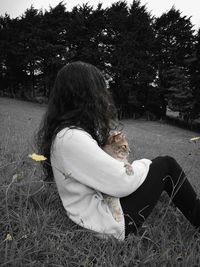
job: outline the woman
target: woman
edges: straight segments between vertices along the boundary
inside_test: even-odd
[[[200,227],[200,202],[181,168],[173,158],[167,156],[155,158],[154,160],[143,159],[132,162],[134,172],[131,176],[125,172],[124,164],[111,157],[102,150],[111,130],[116,126],[116,111],[104,79],[100,71],[92,65],[81,62],[74,62],[63,67],[59,72],[56,79],[54,88],[51,93],[47,110],[39,136],[41,153],[50,159],[51,165],[45,165],[47,179],[54,177],[61,200],[69,218],[82,227],[92,230],[101,235],[111,235],[122,241],[130,233],[135,233],[151,212],[164,189],[172,199],[174,203],[195,227]],[[119,206],[123,214],[120,221],[116,221],[107,203],[104,199],[104,194],[119,198]]]

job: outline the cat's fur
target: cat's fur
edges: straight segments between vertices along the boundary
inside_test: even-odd
[[[128,175],[133,175],[133,170],[131,164],[129,164],[127,157],[128,157],[130,150],[126,137],[123,133],[119,132],[118,133],[114,133],[109,136],[107,142],[103,148],[104,151],[114,158],[120,161],[124,162],[124,166]],[[116,221],[120,221],[121,220],[123,215],[120,208],[119,198],[114,197],[112,196],[104,195],[104,200],[107,202],[110,209]]]

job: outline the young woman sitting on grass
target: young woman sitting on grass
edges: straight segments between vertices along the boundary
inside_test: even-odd
[[[117,124],[116,110],[102,74],[95,66],[82,62],[75,62],[66,65],[59,71],[49,101],[47,111],[38,135],[40,152],[49,159],[50,165],[44,164],[47,180],[54,179],[56,183],[61,200],[69,218],[80,226],[93,231],[103,236],[113,236],[122,241],[130,233],[136,233],[150,213],[159,199],[162,192],[166,191],[174,203],[195,228],[200,226],[200,202],[194,190],[176,160],[169,156],[159,157],[152,160],[146,159],[135,160],[131,165],[133,172],[127,173],[124,162],[118,160],[110,156],[102,149],[110,136],[110,132]],[[118,206],[122,215],[117,221],[106,198],[106,194],[118,200]]]

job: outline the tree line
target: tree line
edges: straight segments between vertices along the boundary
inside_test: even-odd
[[[119,1],[106,8],[100,4],[95,8],[88,4],[78,5],[69,12],[61,1],[56,7],[44,11],[38,10],[31,6],[19,17],[13,19],[7,14],[0,17],[0,95],[29,100],[43,100],[48,98],[57,72],[62,66],[71,61],[80,60],[93,64],[102,70],[105,76],[109,89],[112,93],[120,116],[127,117],[139,116],[145,112],[149,116],[153,115],[159,118],[165,116],[167,107],[178,112],[185,120],[192,121],[200,116],[200,28],[196,33],[189,17],[182,15],[181,11],[173,7],[159,17],[154,17],[140,1],[134,0],[130,6],[124,1]]]

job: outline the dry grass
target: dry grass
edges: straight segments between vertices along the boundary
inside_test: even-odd
[[[164,194],[151,215],[145,223],[141,235],[136,236],[132,235],[125,241],[121,243],[113,239],[105,240],[98,239],[89,232],[80,229],[69,221],[61,204],[54,184],[50,185],[43,183],[39,164],[33,162],[26,156],[34,151],[32,136],[36,130],[46,107],[40,105],[7,99],[0,98],[0,194],[1,205],[0,210],[0,266],[91,266],[103,266],[107,267],[128,266],[200,266],[200,236],[180,213],[172,205],[165,213],[169,200]],[[199,148],[190,142],[190,138],[199,134],[158,122],[125,120],[123,124],[131,145],[132,151],[134,151],[134,158],[153,158],[159,155],[172,155],[183,167],[196,190],[200,195],[199,173],[200,175],[199,154]]]

